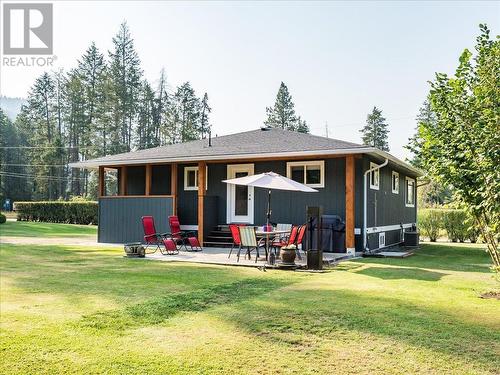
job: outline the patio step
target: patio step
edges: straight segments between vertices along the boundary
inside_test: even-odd
[[[232,246],[232,242],[230,243],[226,242],[208,241],[204,241],[203,245],[209,247],[218,247],[229,248]]]
[[[205,238],[204,242],[204,246],[221,247],[231,247],[233,243],[232,236],[227,225],[217,225]]]

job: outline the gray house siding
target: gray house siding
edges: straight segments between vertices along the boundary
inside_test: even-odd
[[[117,243],[140,242],[143,238],[143,230],[141,220],[141,216],[152,215],[155,219],[156,230],[162,233],[169,232],[168,217],[173,211],[173,202],[172,198],[166,197],[131,197],[123,198],[118,197],[114,198],[99,198],[99,213],[98,242],[107,243]]]

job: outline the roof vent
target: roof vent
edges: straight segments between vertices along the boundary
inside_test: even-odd
[[[267,131],[272,129],[270,126],[264,125],[259,128],[263,131]]]

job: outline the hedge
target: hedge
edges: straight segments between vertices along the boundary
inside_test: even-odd
[[[24,221],[36,221],[58,223],[83,224],[97,224],[98,220],[98,203],[86,201],[73,201],[69,202],[63,201],[43,201],[39,202],[16,202],[14,208],[17,214],[17,220]]]
[[[2,224],[6,222],[6,217],[5,215],[0,213],[0,224]]]
[[[464,210],[458,209],[421,209],[418,214],[418,224],[422,235],[429,238],[431,242],[435,242],[439,236],[441,231],[446,231],[446,234],[449,240],[453,242],[464,242],[468,240],[475,242],[477,241],[478,233],[477,229],[472,224],[469,216]]]

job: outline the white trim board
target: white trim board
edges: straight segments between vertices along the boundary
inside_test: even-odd
[[[377,227],[371,227],[366,229],[366,233],[369,234],[384,232],[390,231],[399,230],[401,229],[401,225],[397,224],[396,225],[392,225]],[[403,229],[411,228],[415,223],[405,223],[407,224],[403,224]]]
[[[180,229],[186,231],[197,231],[198,229],[198,225],[180,225]]]

